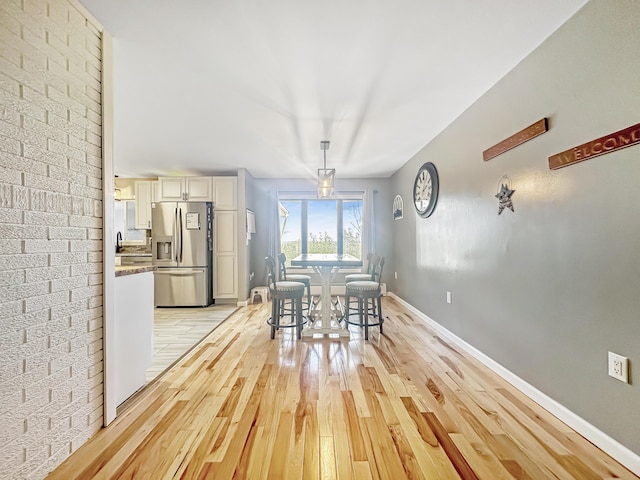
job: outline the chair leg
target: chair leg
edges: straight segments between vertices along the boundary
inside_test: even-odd
[[[278,304],[277,300],[274,298],[272,299],[271,320],[271,339],[275,339],[275,329],[276,331],[275,324],[278,313],[279,315],[278,308]]]
[[[382,314],[381,301],[381,295],[377,297],[378,317],[378,319],[380,331],[381,335],[383,332],[383,326],[384,318]]]
[[[295,301],[296,303],[296,310],[297,324],[296,328],[297,332],[297,339],[301,339],[302,324],[303,320],[302,313],[302,298],[300,298]]]
[[[345,327],[348,331],[349,321],[349,317],[350,313],[349,311],[350,301],[350,297],[348,293],[345,293],[345,309],[344,313]]]
[[[368,317],[369,313],[368,304],[368,298],[367,298],[359,300],[364,304],[363,306],[363,310],[361,310],[360,315],[364,314],[364,322],[365,336],[365,340],[368,340],[369,321]],[[361,322],[362,324],[362,319]]]

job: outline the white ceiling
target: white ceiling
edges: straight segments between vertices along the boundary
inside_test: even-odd
[[[125,176],[220,173],[243,167],[256,177],[314,177],[323,162],[320,140],[331,140],[326,166],[337,169],[337,177],[389,177],[581,7],[587,0],[538,0],[534,2],[509,0],[118,0],[80,0],[114,37],[115,119],[115,173]]]

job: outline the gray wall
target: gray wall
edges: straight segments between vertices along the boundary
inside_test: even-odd
[[[391,282],[394,267],[391,225],[392,221],[392,203],[393,199],[390,186],[391,178],[357,179],[344,179],[336,178],[336,191],[368,191],[373,192],[373,200],[374,230],[375,234],[374,247],[379,254],[385,255],[387,261],[383,275],[383,280],[387,283]],[[266,271],[264,260],[268,247],[267,225],[269,217],[268,209],[270,192],[275,190],[286,191],[301,191],[316,192],[316,187],[314,181],[301,179],[254,179],[254,201],[256,217],[256,227],[257,233],[251,243],[251,265],[255,275],[251,286],[266,285]]]
[[[240,251],[238,268],[239,274],[239,287],[238,300],[243,301],[249,298],[251,288],[250,281],[250,275],[253,271],[252,254],[255,244],[255,240],[246,241],[246,209],[250,209],[255,211],[255,202],[254,198],[255,184],[255,179],[249,172],[244,169],[238,169],[238,193],[239,202],[238,217],[239,253]],[[241,209],[239,205],[243,205]]]
[[[548,170],[549,156],[640,122],[640,2],[632,0],[593,0],[572,18],[393,176],[391,187],[405,198],[405,218],[393,224],[397,269],[401,273],[394,289],[399,296],[528,382],[631,449],[640,454],[640,382],[635,366],[640,359],[640,144],[556,171]],[[439,170],[440,196],[433,217],[418,219],[411,203],[411,190],[418,167],[426,161],[433,161]],[[481,152],[545,116],[550,120],[550,131],[485,163]],[[607,350],[630,357],[632,382],[629,386],[607,376]],[[497,184],[505,173],[512,179],[515,213],[506,210],[498,217]],[[453,304],[446,304],[446,290],[453,292]]]

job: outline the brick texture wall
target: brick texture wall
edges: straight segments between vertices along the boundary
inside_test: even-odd
[[[0,0],[0,479],[41,479],[101,427],[103,402],[102,288],[101,34],[100,30],[82,15],[73,2],[65,0]]]

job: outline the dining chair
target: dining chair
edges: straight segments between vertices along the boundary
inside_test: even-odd
[[[366,273],[362,273],[348,274],[345,277],[345,283],[348,283],[352,281],[358,281],[362,280],[365,281],[370,280],[375,281],[374,277],[376,264],[379,262],[379,257],[373,253],[369,252],[366,257],[367,263]]]
[[[265,261],[268,271],[268,279],[269,288],[272,300],[271,317],[267,318],[267,322],[271,327],[271,339],[275,338],[275,331],[281,328],[297,328],[297,338],[300,339],[302,328],[305,322],[305,318],[303,314],[302,299],[305,292],[305,285],[300,282],[278,280],[276,273],[276,263],[272,256],[266,256]],[[291,318],[290,323],[286,324],[281,324],[281,302],[291,301],[291,308],[290,312]]]
[[[382,273],[385,261],[385,257],[381,257],[374,268],[374,275],[377,281],[369,280],[365,280],[353,281],[346,284],[345,289],[345,310],[344,319],[347,324],[357,325],[364,328],[365,332],[365,340],[368,340],[368,331],[370,326],[379,326],[381,335],[383,332],[383,326],[384,318],[382,313],[381,302],[382,292],[381,285]],[[352,297],[358,300],[358,322],[351,321],[350,316],[350,306]],[[370,323],[370,315],[369,300],[376,303],[377,309],[377,321]],[[376,318],[373,314],[371,318]]]
[[[356,281],[375,281],[376,269],[377,264],[379,263],[380,257],[373,253],[369,252],[366,257],[367,263],[366,273],[359,273],[349,274],[345,275],[345,285],[351,282]],[[370,311],[372,315],[377,316],[376,311],[376,306],[374,301]],[[355,297],[352,301],[358,301]]]
[[[311,285],[311,278],[309,275],[299,274],[291,274],[287,272],[286,264],[287,258],[285,252],[278,254],[279,274],[279,280],[284,281],[291,281],[303,283],[305,286],[307,294],[306,308],[309,309],[312,304],[312,299],[310,287]]]

